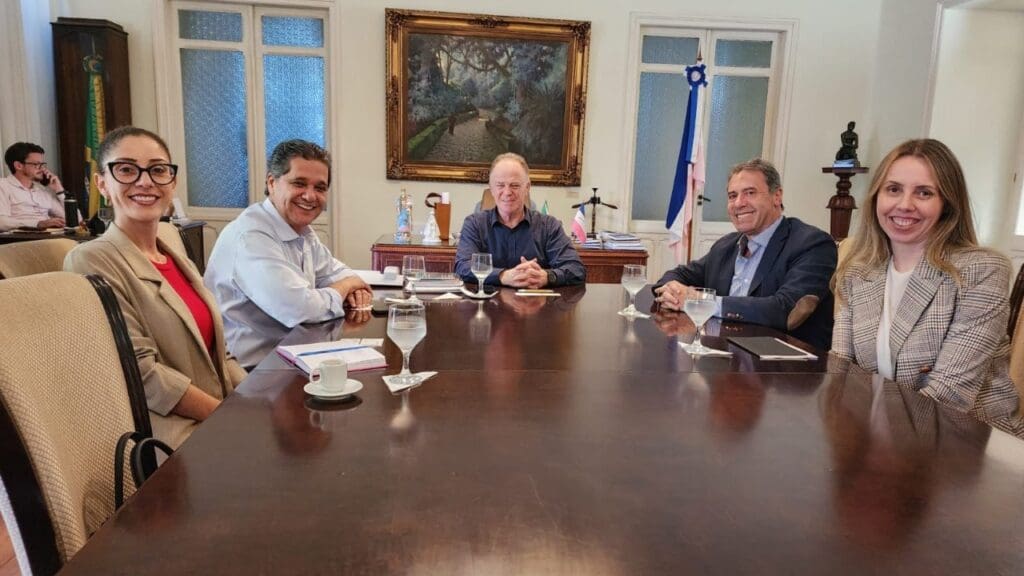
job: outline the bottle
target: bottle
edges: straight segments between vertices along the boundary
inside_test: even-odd
[[[66,193],[64,198],[65,224],[65,228],[77,228],[79,225],[79,218],[78,203],[74,196],[70,193]]]
[[[396,203],[397,211],[395,241],[408,242],[411,240],[412,224],[412,199],[403,187],[401,194]]]

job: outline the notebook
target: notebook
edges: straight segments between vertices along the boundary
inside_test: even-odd
[[[349,372],[386,367],[387,363],[384,355],[373,347],[383,345],[382,339],[343,339],[343,340],[300,345],[280,346],[276,348],[277,353],[285,360],[308,374],[327,359],[340,359],[346,361]]]
[[[771,337],[728,337],[728,341],[756,355],[762,360],[818,360],[817,356],[787,343],[777,338]]]

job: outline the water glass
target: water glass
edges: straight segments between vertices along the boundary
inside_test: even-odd
[[[646,269],[644,265],[630,264],[624,266],[621,282],[623,286],[630,296],[630,303],[628,307],[618,312],[618,314],[631,319],[638,318],[649,318],[649,315],[638,311],[635,307],[635,299],[636,295],[647,284]]]
[[[393,304],[389,309],[387,331],[387,335],[403,354],[403,364],[401,372],[393,378],[396,383],[405,386],[410,386],[418,384],[422,381],[421,377],[410,372],[409,365],[409,360],[411,352],[426,335],[425,306],[419,301]]]
[[[493,271],[492,256],[490,253],[474,253],[471,258],[471,271],[478,281],[478,288],[477,297],[485,297],[484,288],[484,283],[486,279]]]
[[[699,356],[711,352],[711,349],[704,347],[701,340],[704,324],[714,313],[716,306],[716,293],[714,289],[706,288],[687,288],[687,293],[684,299],[684,311],[690,317],[697,329],[694,341],[690,344],[684,347],[688,353]]]
[[[405,255],[403,259],[402,273],[406,280],[410,293],[409,302],[419,302],[415,290],[415,285],[418,280],[424,277],[426,271],[424,257],[416,255]]]

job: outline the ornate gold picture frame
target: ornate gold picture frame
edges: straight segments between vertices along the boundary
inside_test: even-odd
[[[387,136],[387,178],[394,179],[486,182],[491,161],[498,153],[510,151],[522,154],[530,164],[532,183],[542,185],[580,185],[590,32],[590,22],[386,9],[387,80],[386,89]]]

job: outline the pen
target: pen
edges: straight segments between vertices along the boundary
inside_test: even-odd
[[[367,348],[370,346],[362,345],[358,345],[356,346],[344,347],[322,350],[310,351],[304,352],[297,354],[297,357],[303,357],[323,354],[358,349],[363,348]]]
[[[551,293],[555,293],[555,291],[550,289],[520,289],[516,291],[522,293],[546,294]]]

